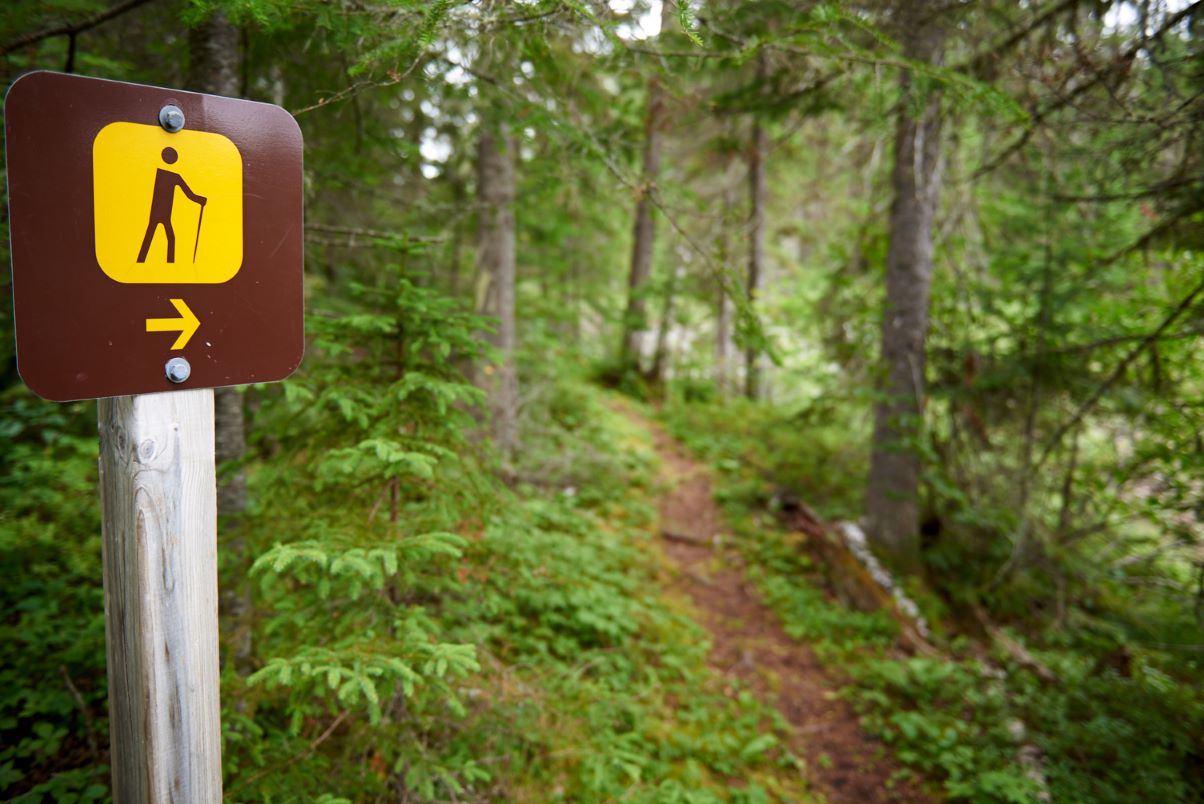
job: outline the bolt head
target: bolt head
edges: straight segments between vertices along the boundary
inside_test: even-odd
[[[178,107],[174,105],[166,105],[159,111],[159,121],[162,127],[169,132],[173,133],[182,130],[185,124],[185,117],[183,111]]]
[[[169,359],[165,366],[165,371],[167,379],[171,382],[176,384],[180,384],[184,382],[190,377],[191,371],[191,367],[189,363],[185,358],[179,357]]]

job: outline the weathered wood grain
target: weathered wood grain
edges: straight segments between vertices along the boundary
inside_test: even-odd
[[[114,800],[118,802],[220,802],[221,794],[216,505],[213,391],[208,389],[99,400],[100,476],[103,517],[104,580]]]

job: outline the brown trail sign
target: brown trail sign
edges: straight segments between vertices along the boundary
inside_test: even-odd
[[[303,352],[302,261],[303,257],[302,136],[294,119],[284,110],[270,104],[38,71],[18,79],[5,101],[17,362],[22,379],[41,396],[58,401],[279,380],[295,371]],[[164,365],[172,358],[184,358],[190,367],[188,380],[177,384],[168,380]],[[160,114],[181,114],[179,131],[160,121]],[[164,325],[175,308],[178,325]]]
[[[210,95],[36,71],[17,80],[5,99],[9,210],[18,370],[32,390],[53,401],[99,398],[100,470],[113,799],[134,802],[221,802],[221,778],[213,390],[217,386],[284,379],[299,365],[303,350],[303,247],[302,136],[294,119],[280,107]]]

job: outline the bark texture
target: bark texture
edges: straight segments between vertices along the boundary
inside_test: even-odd
[[[498,327],[491,340],[500,352],[501,362],[487,375],[484,382],[492,415],[495,443],[505,459],[509,459],[518,448],[518,386],[514,358],[517,341],[515,314],[515,280],[516,272],[515,241],[513,144],[508,136],[489,126],[484,126],[478,142],[477,164],[480,216],[478,270],[489,282],[484,308],[486,313],[498,318]]]
[[[633,242],[628,287],[628,299],[623,321],[623,333],[620,358],[623,369],[638,371],[648,328],[646,309],[647,284],[650,276],[655,236],[654,195],[660,170],[662,135],[667,117],[665,92],[659,80],[654,77],[649,81],[645,127],[645,136],[640,183],[636,190],[637,201],[633,231]],[[672,24],[674,3],[668,0],[662,3],[662,36],[668,32]]]
[[[238,29],[220,12],[215,12],[189,31],[189,88],[201,92],[237,97],[240,88],[241,54]]]
[[[918,572],[921,567],[918,500],[921,463],[915,440],[920,436],[924,401],[925,345],[928,326],[929,291],[933,267],[933,225],[940,183],[941,127],[940,99],[934,90],[922,96],[913,75],[905,70],[901,76],[901,101],[896,125],[895,160],[892,177],[893,199],[890,218],[890,236],[886,264],[886,300],[882,324],[881,352],[884,374],[879,387],[865,513],[866,530],[873,544],[902,572]],[[905,9],[901,32],[905,57],[936,65],[942,61],[944,32],[928,12],[918,7]]]

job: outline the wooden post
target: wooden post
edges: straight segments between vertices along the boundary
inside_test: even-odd
[[[98,403],[105,601],[113,791],[115,802],[221,802],[217,568],[213,390],[206,389],[100,399]]]

